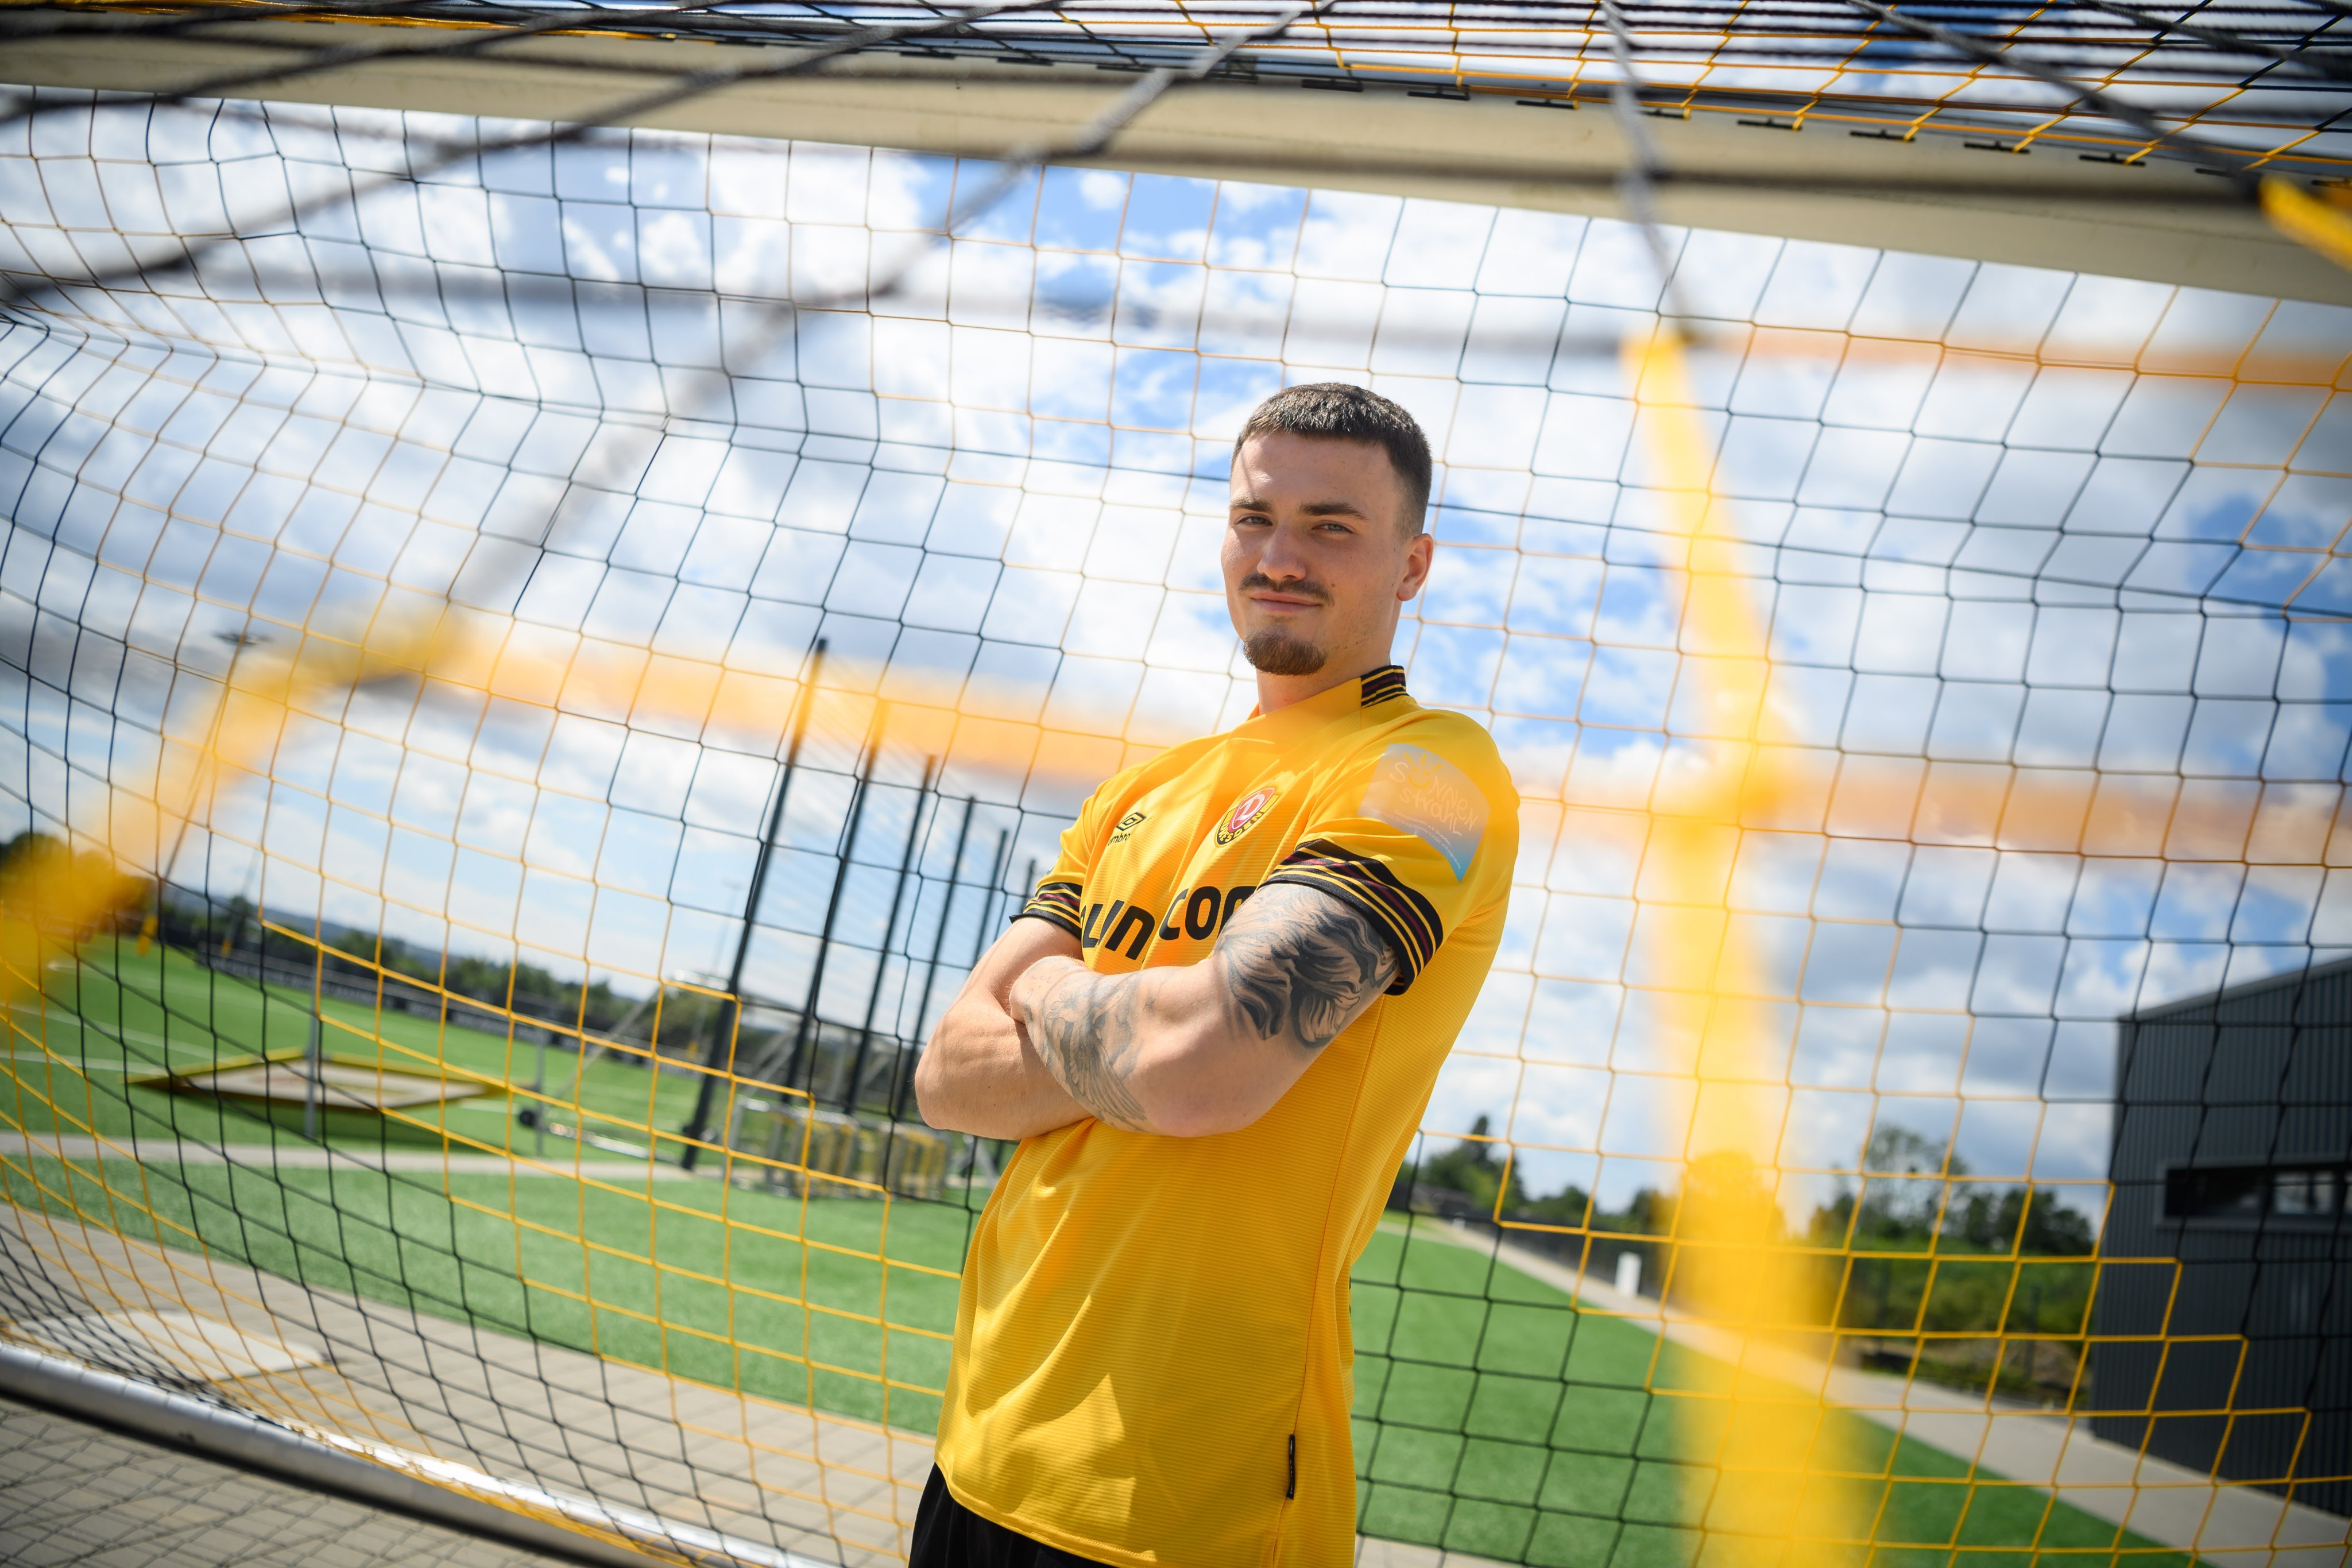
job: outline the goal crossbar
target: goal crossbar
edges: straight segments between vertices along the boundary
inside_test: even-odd
[[[1936,136],[1864,135],[1834,121],[1792,129],[1703,108],[1644,120],[1665,166],[1660,216],[1677,225],[2352,304],[2352,276],[2275,232],[2226,182],[2174,162],[2108,162],[2050,143],[2029,157]],[[1349,91],[1302,90],[1296,78],[1192,84],[1159,100],[1097,156],[1057,160],[1128,170],[1464,201],[1601,216],[1621,216],[1615,182],[1630,159],[1620,120],[1601,104],[1480,94],[1442,98],[1380,85]],[[645,128],[888,147],[990,159],[1071,139],[1133,78],[1088,66],[864,54],[831,62],[820,75],[733,83],[635,119]],[[467,57],[382,56],[221,95],[468,115],[493,102],[516,117],[577,122],[644,89],[649,76],[681,76],[763,47],[683,39],[542,36]],[[20,40],[0,54],[0,80],[27,86],[163,95],[330,44],[347,24],[248,23],[229,37],[57,36]]]

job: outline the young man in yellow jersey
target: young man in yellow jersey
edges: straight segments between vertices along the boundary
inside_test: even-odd
[[[1434,547],[1423,527],[1432,472],[1426,440],[1402,408],[1351,385],[1306,385],[1282,392],[1254,413],[1236,444],[1222,559],[1230,612],[1258,681],[1258,711],[1234,730],[1176,747],[1104,782],[1063,837],[1060,859],[941,1019],[916,1071],[919,1105],[932,1126],[1022,1142],[986,1206],[967,1261],[934,1470],[914,1530],[913,1568],[1015,1568],[1083,1562],[1158,1568],[1339,1568],[1352,1559],[1357,1491],[1350,1440],[1349,1268],[1371,1235],[1438,1071],[1487,973],[1502,930],[1517,835],[1517,800],[1489,736],[1466,716],[1419,707],[1390,658],[1402,605],[1421,591]]]

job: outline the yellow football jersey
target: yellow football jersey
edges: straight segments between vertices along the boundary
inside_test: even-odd
[[[985,1207],[967,1260],[937,1460],[965,1507],[1023,1534],[1103,1563],[1214,1568],[1348,1564],[1356,1515],[1349,1271],[1373,1231],[1438,1072],[1498,948],[1517,848],[1518,800],[1489,735],[1465,716],[1421,708],[1389,665],[1225,733],[1180,746],[1109,779],[1092,794],[1022,915],[1055,921],[1078,937],[1088,967],[1108,973],[1201,961],[1243,900],[1269,883],[1300,883],[1327,892],[1368,915],[1401,956],[1397,979],[1255,1125],[1193,1140],[1128,1132],[1088,1119],[1023,1142]]]

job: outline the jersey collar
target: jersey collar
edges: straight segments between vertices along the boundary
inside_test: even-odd
[[[1355,679],[1341,682],[1322,693],[1266,716],[1255,707],[1238,731],[1266,737],[1402,699],[1407,695],[1404,671],[1392,664],[1381,665]]]

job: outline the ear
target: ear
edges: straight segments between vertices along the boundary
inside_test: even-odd
[[[1399,602],[1408,601],[1417,597],[1424,586],[1432,565],[1434,545],[1433,538],[1424,530],[1407,542],[1402,572],[1398,584],[1397,598]]]

